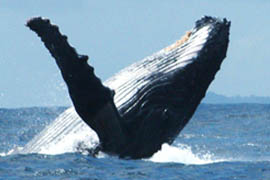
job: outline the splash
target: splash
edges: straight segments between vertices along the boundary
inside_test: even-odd
[[[195,164],[193,165],[200,165],[214,163],[224,161],[226,160],[220,159],[215,159],[213,154],[209,153],[208,153],[201,155],[197,155],[192,152],[191,147],[190,147],[186,145],[180,144],[176,146],[171,146],[167,144],[163,144],[162,147],[162,149],[153,155],[149,160],[153,162],[166,163],[170,162],[181,163],[189,165]]]
[[[6,153],[0,153],[0,157],[6,156],[8,154]]]
[[[2,157],[10,155],[17,151],[18,151],[24,148],[19,146],[17,147],[15,147],[10,150],[7,152],[0,152],[0,157]]]

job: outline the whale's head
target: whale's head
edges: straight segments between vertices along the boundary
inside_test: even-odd
[[[106,82],[107,85],[115,90],[114,101],[120,113],[127,122],[127,128],[129,133],[134,134],[140,131],[141,135],[135,140],[137,144],[134,148],[138,148],[138,157],[149,152],[147,144],[151,144],[151,147],[159,149],[162,142],[172,142],[190,119],[203,98],[210,84],[214,79],[217,72],[220,68],[222,62],[226,55],[229,39],[229,34],[230,22],[225,19],[214,18],[206,16],[196,22],[195,27],[184,35],[182,39],[154,54],[128,67],[117,74]],[[148,136],[149,131],[157,131],[154,135]],[[155,122],[155,129],[151,127]],[[153,129],[150,130],[146,127],[150,127]],[[148,141],[145,137],[149,137]]]

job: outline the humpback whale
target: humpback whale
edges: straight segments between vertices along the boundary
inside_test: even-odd
[[[24,153],[32,153],[39,152],[45,144],[55,140],[67,132],[87,126],[96,132],[100,143],[93,152],[101,151],[124,158],[130,158],[134,159],[150,157],[161,148],[162,143],[171,144],[190,119],[203,98],[210,84],[214,79],[217,72],[220,68],[222,61],[226,56],[229,40],[230,22],[225,19],[221,19],[208,16],[204,16],[195,23],[195,27],[189,31],[182,39],[144,59],[129,66],[110,78],[103,84],[95,74],[94,69],[88,62],[88,56],[78,54],[75,49],[68,44],[67,36],[61,34],[58,27],[51,24],[50,20],[40,17],[36,17],[29,20],[26,25],[39,36],[54,59],[68,88],[69,94],[74,106],[68,110],[53,122],[53,126],[47,127],[19,152]]]

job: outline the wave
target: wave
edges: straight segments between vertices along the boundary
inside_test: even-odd
[[[227,161],[223,159],[214,159],[213,154],[209,153],[202,155],[197,155],[192,152],[189,146],[180,143],[177,147],[166,144],[163,144],[161,150],[156,153],[150,158],[143,160],[150,161],[160,163],[169,163],[171,162],[176,163],[180,163],[188,165],[200,165],[214,163],[223,161]],[[54,155],[58,155],[66,153],[75,153],[79,152],[85,155],[88,155],[88,151],[82,149],[90,148],[94,146],[93,141],[88,141],[90,143],[85,143],[86,141],[81,142],[82,136],[88,139],[90,138],[85,136],[84,131],[80,131],[82,132],[78,134],[71,134],[67,135],[64,139],[56,144],[50,144],[42,148],[43,149],[37,153],[39,154]],[[20,149],[24,147],[16,147],[7,152],[0,153],[0,156],[7,156],[12,154]],[[110,156],[106,154],[101,152],[95,157],[100,158],[105,158]],[[79,143],[82,147],[78,151],[78,145]]]
[[[0,152],[0,157],[2,157],[10,155],[19,150],[23,149],[23,147],[17,146],[19,147],[15,147],[6,152]]]
[[[173,145],[163,144],[161,150],[157,152],[151,157],[147,159],[143,159],[144,161],[148,161],[156,163],[178,163],[188,165],[204,165],[216,163],[229,162],[231,163],[236,162],[270,162],[270,157],[261,158],[259,159],[248,157],[236,158],[230,157],[226,158],[222,158],[217,156],[213,153],[209,152],[197,153],[192,152],[192,148],[185,144],[181,144]],[[93,137],[86,136],[83,130],[80,134],[70,134],[66,136],[63,140],[56,144],[51,144],[46,147],[43,147],[41,151],[37,152],[37,154],[52,155],[59,155],[67,153],[80,153],[84,155],[89,155],[89,151],[86,149],[93,148],[94,144],[93,141]],[[6,152],[0,152],[0,157],[8,156],[13,155],[19,150],[23,149],[23,147],[16,147]],[[111,157],[107,153],[99,152],[95,157],[99,159]],[[81,141],[82,137],[86,140],[87,139],[91,141]],[[94,137],[94,141],[98,140],[96,138]],[[81,145],[79,149],[78,150],[78,145]],[[27,153],[28,155],[33,154],[31,153]]]

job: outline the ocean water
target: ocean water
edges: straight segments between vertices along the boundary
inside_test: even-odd
[[[249,180],[266,180],[270,178],[270,105],[256,104],[229,104],[219,105],[201,104],[191,120],[172,145],[164,144],[161,150],[148,159],[136,160],[125,160],[104,154],[100,154],[97,158],[82,154],[76,151],[57,154],[50,152],[43,154],[11,154],[12,151],[22,147],[66,109],[66,107],[43,107],[12,109],[0,109],[0,180],[11,179],[51,179],[112,180],[122,179],[132,180],[139,179],[154,180],[158,179],[179,180],[195,180],[193,179],[214,180],[242,179]],[[66,146],[64,142],[62,146]],[[55,148],[62,148],[58,146]]]

